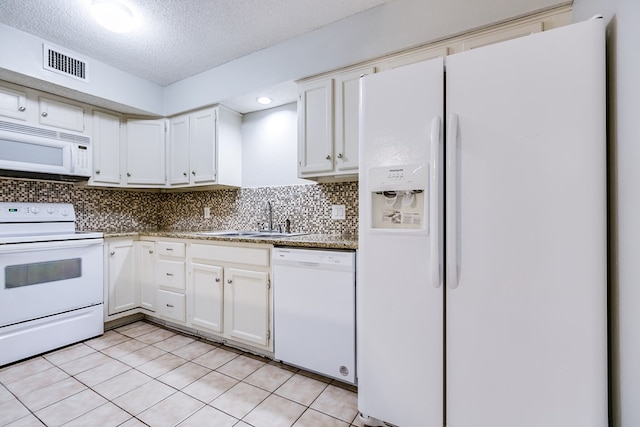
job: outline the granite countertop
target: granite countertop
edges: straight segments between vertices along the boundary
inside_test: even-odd
[[[198,234],[204,231],[142,231],[120,230],[118,231],[103,231],[105,238],[130,237],[146,236],[164,238],[192,239],[199,240],[237,242],[270,244],[276,246],[307,247],[308,248],[343,249],[356,250],[358,247],[357,235],[349,234],[309,234],[287,237],[271,237],[221,236]]]

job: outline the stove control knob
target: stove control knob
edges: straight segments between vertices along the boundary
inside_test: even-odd
[[[67,209],[62,209],[61,213],[63,217],[64,216],[68,216],[69,214],[69,210]]]
[[[47,213],[52,214],[54,213],[54,209],[52,207],[48,207],[50,208],[47,208]]]
[[[38,214],[40,212],[40,208],[36,207],[32,207],[31,210],[32,213],[34,214]]]

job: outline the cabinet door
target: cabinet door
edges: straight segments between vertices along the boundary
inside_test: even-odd
[[[190,168],[189,161],[189,115],[184,115],[169,119],[169,125],[168,152],[168,180],[170,185],[185,184],[189,184],[189,172]]]
[[[39,99],[40,114],[39,119],[40,124],[65,129],[81,132],[84,132],[84,108],[81,106],[62,102],[41,96]]]
[[[301,90],[298,115],[299,119],[299,128],[298,132],[299,142],[298,152],[299,156],[298,173],[302,176],[306,175],[311,176],[315,173],[333,171],[333,78],[301,85]]]
[[[26,92],[18,91],[3,87],[0,87],[0,115],[7,117],[24,120],[26,120],[27,116]]]
[[[190,116],[190,148],[191,152],[190,163],[191,183],[196,184],[200,184],[208,182],[213,183],[216,181],[217,150],[216,149],[216,110],[212,108],[192,113]]]
[[[357,173],[358,169],[359,143],[359,103],[360,97],[359,82],[362,75],[372,74],[376,71],[374,67],[365,68],[336,76],[335,81],[336,88],[335,105],[336,122],[335,131],[335,154],[336,160],[335,164],[338,171],[347,171],[350,173]]]
[[[108,245],[108,286],[109,290],[108,297],[108,312],[110,315],[132,309],[138,307],[138,295],[135,278],[134,251],[134,244],[132,240],[110,242]]]
[[[196,263],[192,263],[190,267],[191,285],[190,302],[189,313],[191,324],[196,327],[201,327],[214,332],[223,333],[223,286],[222,281],[223,275],[223,271],[222,267]]]
[[[145,309],[155,312],[155,297],[156,293],[155,276],[154,272],[155,270],[155,243],[151,241],[141,241],[137,243],[137,260],[136,264],[137,280],[140,292],[140,306]]]
[[[132,185],[163,185],[165,182],[165,119],[158,120],[127,120],[127,172],[126,183]]]
[[[224,275],[225,280],[224,287],[224,335],[230,338],[264,346],[268,345],[269,335],[269,286],[268,273],[264,272],[232,268],[224,268]]]
[[[94,156],[93,163],[94,167],[92,181],[97,183],[120,184],[120,117],[98,111],[93,111],[93,150]]]

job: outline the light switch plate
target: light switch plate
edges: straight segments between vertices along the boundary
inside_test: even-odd
[[[212,208],[208,207],[204,207],[204,217],[205,219],[209,219],[211,216],[210,209]]]
[[[346,219],[346,212],[345,205],[332,205],[331,214],[331,219],[338,220],[342,220]]]

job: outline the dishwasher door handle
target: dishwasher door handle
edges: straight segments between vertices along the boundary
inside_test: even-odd
[[[300,266],[307,267],[311,267],[316,268],[320,266],[320,264],[319,263],[307,262],[303,261],[299,261],[298,263]]]

